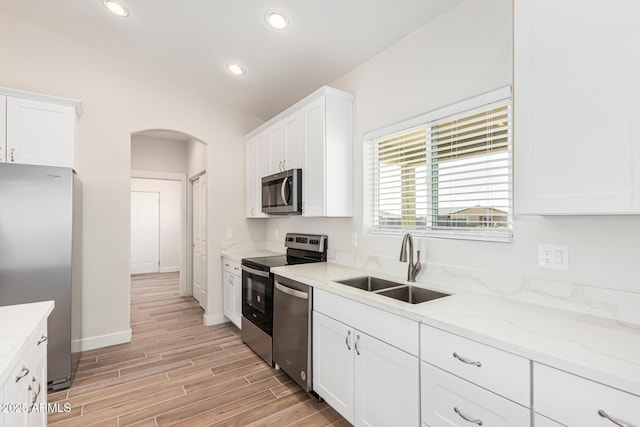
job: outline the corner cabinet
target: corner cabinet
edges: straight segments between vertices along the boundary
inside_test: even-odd
[[[253,131],[246,138],[246,218],[263,218],[268,216],[261,212],[261,180],[263,176],[294,168],[302,168],[302,180],[303,216],[320,217],[347,217],[352,215],[352,112],[354,96],[350,94],[328,87],[322,87],[296,104]]]
[[[76,168],[76,120],[81,111],[81,104],[77,101],[20,91],[0,88],[0,156],[1,162]]]
[[[348,421],[357,426],[364,425],[373,427],[392,426],[419,426],[419,386],[418,323],[330,293],[314,289],[313,334],[313,390]]]
[[[635,0],[618,0],[611,2],[588,0],[578,3],[566,0],[514,0],[514,155],[515,213],[561,215],[580,214],[627,214],[640,213],[640,51],[637,47],[640,34],[637,18],[640,14],[640,3]]]

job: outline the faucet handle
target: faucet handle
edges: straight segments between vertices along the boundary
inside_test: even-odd
[[[421,270],[420,254],[420,250],[418,250],[417,253],[417,258],[416,262],[412,268],[412,276],[414,282],[417,275],[418,275]]]

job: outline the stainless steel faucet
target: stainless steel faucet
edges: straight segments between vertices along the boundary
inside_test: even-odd
[[[404,237],[402,242],[400,255],[399,260],[402,262],[407,262],[407,246],[408,244],[409,260],[407,277],[407,281],[411,282],[415,282],[415,278],[421,269],[420,258],[420,250],[417,251],[417,260],[415,264],[413,262],[413,239],[410,233],[406,233]]]

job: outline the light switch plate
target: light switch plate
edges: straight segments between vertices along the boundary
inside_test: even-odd
[[[225,236],[227,239],[231,239],[233,237],[233,233],[232,228],[226,228],[225,231]]]
[[[550,244],[538,244],[538,266],[541,268],[563,270],[568,270],[569,263],[568,252],[568,246],[564,245]]]

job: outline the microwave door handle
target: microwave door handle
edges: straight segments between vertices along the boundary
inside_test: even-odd
[[[285,193],[287,183],[289,178],[287,177],[285,177],[282,183],[281,190],[282,201],[283,200],[285,206],[289,206],[287,205],[289,204]]]

